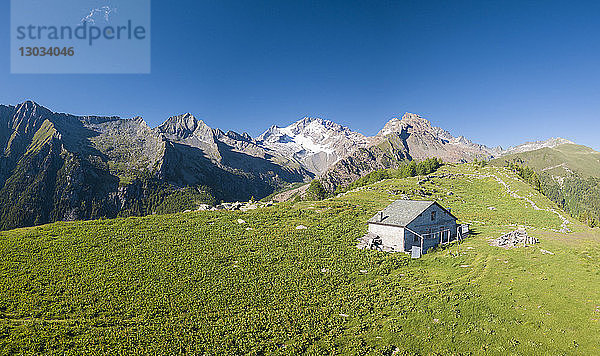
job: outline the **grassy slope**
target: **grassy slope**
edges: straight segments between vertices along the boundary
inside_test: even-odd
[[[572,144],[564,144],[553,148],[543,148],[538,150],[508,155],[491,161],[492,164],[503,166],[505,162],[518,158],[522,159],[527,165],[538,171],[544,170],[552,175],[565,176],[570,175],[561,164],[565,164],[569,169],[580,174],[584,177],[600,177],[600,152],[597,152],[590,148],[585,146]]]
[[[522,196],[528,195],[540,208],[553,207],[552,203],[502,169],[490,167],[477,171],[469,166],[444,167],[434,175],[449,174],[418,185],[419,178],[383,181],[334,199],[316,203],[283,204],[247,213],[205,212],[87,222],[61,223],[0,233],[0,353],[15,351],[43,352],[66,350],[77,354],[85,351],[206,352],[211,354],[236,353],[290,353],[306,351],[313,353],[383,354],[397,347],[404,353],[463,353],[468,352],[538,354],[547,353],[598,354],[600,337],[600,233],[572,224],[577,233],[562,235],[549,231],[560,227],[560,219],[551,212],[532,209],[530,204],[510,196],[493,177],[477,179],[474,175],[498,175]],[[366,231],[365,220],[401,194],[417,196],[430,193],[422,198],[438,198],[462,220],[472,222],[477,235],[461,245],[431,253],[419,260],[409,260],[405,255],[356,250],[354,240]],[[489,246],[486,239],[512,229],[508,224],[526,224],[542,242],[535,247],[506,250]],[[552,251],[555,255],[543,254],[540,249]],[[295,229],[300,224],[309,227],[305,230]],[[248,222],[237,224],[238,217]]]

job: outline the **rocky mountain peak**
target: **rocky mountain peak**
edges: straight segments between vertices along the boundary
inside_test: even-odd
[[[30,111],[34,111],[40,109],[42,109],[49,110],[35,102],[31,100],[28,100],[16,105],[17,111],[25,110]]]
[[[309,117],[307,116],[297,121],[296,124],[302,124],[307,125],[314,122],[321,124],[325,121],[330,121],[328,120],[323,120],[322,118],[316,117]]]
[[[463,136],[455,137],[447,131],[439,127],[433,126],[430,121],[424,118],[419,115],[406,112],[401,119],[393,118],[387,122],[382,130],[375,136],[380,140],[389,135],[394,134],[398,135],[405,142],[410,154],[413,159],[423,159],[434,156],[441,158],[446,161],[454,162],[467,161],[477,157],[484,158],[494,156],[496,152],[482,145],[476,144]]]
[[[401,121],[407,123],[417,123],[425,125],[431,126],[431,123],[426,119],[417,114],[406,112],[402,117]]]
[[[572,141],[559,137],[553,137],[545,141],[545,144],[550,145],[553,147],[555,147],[564,144],[576,144]]]
[[[14,113],[8,121],[8,127],[22,134],[33,134],[40,126],[44,120],[51,117],[53,113],[48,109],[30,100],[29,100],[14,106]]]
[[[30,116],[36,116],[52,114],[50,110],[40,105],[33,101],[29,100],[22,103],[16,105],[15,110],[18,116],[22,117],[27,115]]]
[[[317,174],[321,173],[330,166],[357,148],[367,146],[372,140],[337,123],[317,117],[305,117],[285,127],[273,126],[256,138],[256,143],[268,150],[278,152],[286,157],[290,157],[298,161],[313,173]]]
[[[285,143],[285,141],[299,135],[312,138],[314,140],[319,141],[328,137],[337,132],[341,132],[349,129],[342,126],[331,121],[315,117],[305,117],[285,127],[272,126],[257,138],[257,141],[264,142],[274,142]]]
[[[252,142],[253,142],[253,140],[251,136],[248,133],[244,132],[241,134],[231,130],[230,130],[226,132],[225,135],[226,136],[237,141]]]
[[[149,130],[149,127],[145,121],[141,116],[137,116],[131,119],[131,120],[136,123],[145,128],[148,128]]]
[[[206,129],[211,129],[201,120],[197,120],[190,112],[185,114],[171,117],[166,120],[163,124],[158,127],[158,131],[165,134],[171,135],[180,139],[185,139],[193,135],[197,131],[201,130],[206,132]]]
[[[283,129],[287,129],[293,133],[298,134],[309,131],[312,132],[337,131],[342,131],[346,128],[334,122],[317,117],[305,117],[300,120],[294,123]]]
[[[448,139],[447,135],[439,129],[432,126],[430,122],[426,119],[416,114],[406,112],[401,119],[395,118],[390,119],[385,125],[383,129],[379,132],[377,136],[383,136],[387,135],[391,133],[401,133],[408,130],[410,127],[413,131],[424,132],[435,132],[443,135],[445,139]]]

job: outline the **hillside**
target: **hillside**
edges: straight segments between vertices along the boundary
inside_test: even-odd
[[[488,159],[500,154],[501,148],[491,149],[483,145],[474,143],[462,136],[455,137],[442,128],[433,126],[427,119],[411,113],[405,113],[401,119],[394,118],[387,122],[382,130],[373,138],[374,144],[367,147],[360,147],[344,158],[338,161],[322,174],[319,178],[326,190],[333,193],[338,187],[342,188],[371,172],[383,169],[396,168],[404,162],[412,160],[420,161],[430,158],[435,157],[447,162],[470,162],[476,159]]]
[[[223,200],[229,201],[246,200],[253,196],[261,198],[290,183],[308,180],[314,175],[301,167],[298,162],[262,148],[248,135],[214,129],[189,114],[173,116],[156,128],[151,128],[139,117],[128,119],[113,117],[79,116],[56,113],[34,102],[29,101],[13,106],[0,105],[0,229],[37,225],[58,220],[76,220],[152,214],[171,197],[186,194],[194,201],[183,209],[195,209],[197,204]]]
[[[506,155],[491,161],[491,165],[504,166],[510,162],[529,167],[536,171],[540,179],[542,192],[561,207],[577,218],[591,226],[600,226],[600,153],[586,146],[571,144],[563,144],[553,147],[546,147],[531,151]]]
[[[0,232],[0,353],[123,353],[292,354],[304,352],[315,354],[443,354],[474,353],[505,354],[599,354],[600,314],[600,262],[600,233],[577,224],[564,222],[554,204],[501,167],[445,166],[428,178],[388,179],[321,202],[285,203],[249,212],[199,212],[84,222],[67,222]],[[366,231],[365,221],[392,200],[404,197],[438,200],[464,222],[470,222],[475,234],[461,245],[435,251],[416,261],[405,255],[355,249],[356,239]],[[507,250],[489,245],[487,239],[512,230],[516,224],[528,225],[528,232],[542,241],[534,247]],[[556,233],[564,223],[576,232],[569,234]]]
[[[490,161],[493,164],[502,166],[507,162],[516,160],[520,160],[526,165],[540,172],[545,172],[551,175],[563,177],[570,176],[575,173],[584,178],[591,177],[600,177],[600,153],[586,146],[573,144],[564,144],[554,147],[545,147],[540,149],[524,152],[508,154]]]

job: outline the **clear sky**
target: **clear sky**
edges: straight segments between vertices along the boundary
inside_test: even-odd
[[[273,124],[284,126],[305,116],[318,116],[340,123],[365,134],[374,134],[391,118],[407,111],[417,113],[456,135],[462,135],[489,146],[517,144],[558,135],[600,150],[600,120],[600,1],[559,2],[545,1],[230,1],[180,1],[152,0],[152,57],[151,74],[131,75],[10,75],[9,53],[0,56],[0,103],[13,104],[31,99],[56,111],[78,114],[116,115],[126,117],[140,115],[153,127],[172,115],[190,112],[214,127],[257,135]],[[9,51],[9,1],[0,3],[0,46]]]

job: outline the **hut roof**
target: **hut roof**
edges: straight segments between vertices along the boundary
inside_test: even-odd
[[[405,226],[407,225],[433,204],[436,204],[455,218],[450,212],[434,201],[399,200],[398,199],[383,210],[383,219],[380,219],[380,213],[378,213],[370,219],[369,218],[368,223],[375,223],[388,225]]]

